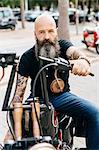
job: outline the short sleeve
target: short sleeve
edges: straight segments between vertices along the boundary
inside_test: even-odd
[[[66,57],[66,52],[69,47],[73,46],[73,44],[68,40],[60,40],[59,42],[61,53],[61,57]]]

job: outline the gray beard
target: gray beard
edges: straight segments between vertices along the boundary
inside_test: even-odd
[[[58,41],[57,40],[53,43],[47,42],[43,44],[40,44],[38,40],[37,43],[35,47],[35,52],[37,59],[38,57],[39,56],[40,56],[53,59],[54,58],[59,56],[60,52],[60,47]]]
[[[55,47],[51,45],[47,44],[45,46],[41,47],[40,52],[39,50],[39,55],[45,57],[49,58],[53,58],[57,56],[55,49]]]

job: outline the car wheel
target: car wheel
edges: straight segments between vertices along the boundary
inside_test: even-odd
[[[96,47],[96,51],[99,55],[99,44],[97,44]]]
[[[11,25],[10,28],[11,30],[15,30],[15,25]]]

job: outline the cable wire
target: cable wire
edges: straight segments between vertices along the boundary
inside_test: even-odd
[[[0,144],[0,149],[3,150],[4,150],[4,146],[3,148],[2,144]]]
[[[0,82],[3,78],[4,76],[4,68],[2,66],[2,76],[0,78]]]
[[[34,109],[36,116],[39,127],[41,135],[43,135],[42,129],[41,126],[37,113],[36,108],[35,101],[34,97],[35,99],[35,92],[36,82],[41,72],[46,68],[52,66],[58,66],[58,64],[56,63],[51,63],[49,64],[48,64],[41,68],[38,72],[34,80],[33,85],[33,94],[32,92],[33,99]]]

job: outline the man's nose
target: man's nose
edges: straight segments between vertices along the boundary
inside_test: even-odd
[[[48,40],[49,39],[49,35],[47,31],[45,34],[45,39]]]

